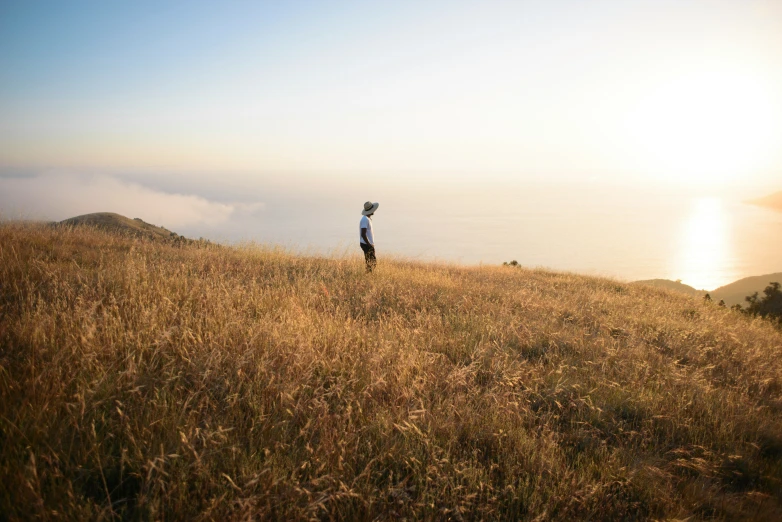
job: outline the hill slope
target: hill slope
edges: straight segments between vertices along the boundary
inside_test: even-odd
[[[361,260],[298,257],[262,247],[228,248],[140,241],[88,228],[58,228],[4,224],[0,230],[0,511],[10,518],[95,519],[115,516],[133,519],[422,519],[426,520],[591,519],[779,519],[782,514],[782,334],[767,323],[672,292],[596,278],[504,267],[460,267],[381,259],[376,274],[365,275]]]
[[[760,276],[755,276],[742,279],[714,290],[711,295],[714,300],[724,300],[728,306],[732,306],[736,304],[746,305],[745,298],[757,291],[762,298],[763,290],[772,282],[778,282],[782,283],[782,273],[774,273]]]
[[[653,279],[649,280],[643,280],[635,281],[631,284],[636,284],[650,286],[663,289],[670,290],[694,297],[701,297],[708,291],[702,290],[698,290],[693,287],[684,284],[679,281],[674,281],[666,279]]]
[[[675,291],[693,297],[703,297],[707,292],[715,302],[724,301],[727,306],[738,304],[745,305],[745,297],[749,296],[756,292],[762,297],[764,289],[772,282],[782,282],[782,272],[744,278],[711,291],[699,290],[679,282],[665,279],[639,280],[631,283]]]
[[[97,228],[115,233],[119,233],[133,237],[139,237],[151,240],[169,240],[179,238],[177,234],[162,227],[156,226],[145,222],[139,218],[131,219],[115,213],[103,212],[83,215],[67,219],[56,224],[59,226],[68,226],[72,227],[87,226]]]

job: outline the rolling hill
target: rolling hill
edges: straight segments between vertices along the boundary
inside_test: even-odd
[[[683,284],[679,281],[674,281],[666,279],[653,279],[649,280],[644,280],[634,281],[632,284],[644,285],[679,292],[690,296],[701,297],[708,291],[702,290],[698,290],[691,286]]]
[[[764,289],[772,282],[782,282],[782,272],[744,278],[711,291],[703,290],[698,290],[681,282],[664,279],[642,280],[630,283],[675,291],[692,297],[703,297],[707,292],[715,302],[724,301],[727,306],[732,306],[738,304],[744,306],[746,297],[756,292],[762,297]]]
[[[181,236],[162,227],[156,226],[145,222],[139,218],[131,219],[115,213],[105,212],[92,213],[71,218],[55,223],[55,226],[76,227],[86,226],[105,230],[113,233],[152,240],[163,240],[167,241],[180,239]]]
[[[745,305],[745,297],[751,295],[756,291],[762,298],[764,289],[772,282],[777,282],[782,283],[782,273],[774,273],[760,276],[747,277],[719,288],[710,293],[711,296],[715,301],[724,300],[729,307],[738,304]]]

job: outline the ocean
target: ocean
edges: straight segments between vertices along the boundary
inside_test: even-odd
[[[446,187],[372,192],[371,199],[381,203],[373,221],[379,260],[388,255],[427,261],[438,261],[472,265],[518,261],[521,265],[610,277],[626,281],[657,278],[679,280],[698,289],[711,290],[744,277],[782,271],[782,212],[747,204],[737,198],[647,189],[532,185],[516,187]],[[207,231],[183,231],[223,242],[251,241],[280,245],[295,251],[323,255],[359,254],[358,224],[363,203],[371,194],[324,190],[317,194],[268,197],[261,212],[235,219]]]

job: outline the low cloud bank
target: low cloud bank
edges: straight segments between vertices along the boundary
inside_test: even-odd
[[[22,219],[59,221],[74,216],[96,212],[113,212],[132,218],[136,218],[174,230],[178,228],[200,226],[212,227],[226,222],[232,217],[255,214],[263,208],[263,203],[227,203],[211,201],[201,196],[164,192],[109,176],[87,176],[70,173],[47,173],[29,177],[0,177],[0,217],[7,219]]]

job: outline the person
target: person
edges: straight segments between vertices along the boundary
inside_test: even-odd
[[[365,257],[366,269],[368,273],[373,271],[376,265],[375,244],[372,223],[372,216],[379,206],[378,202],[373,203],[370,201],[365,202],[360,223],[360,245]]]

